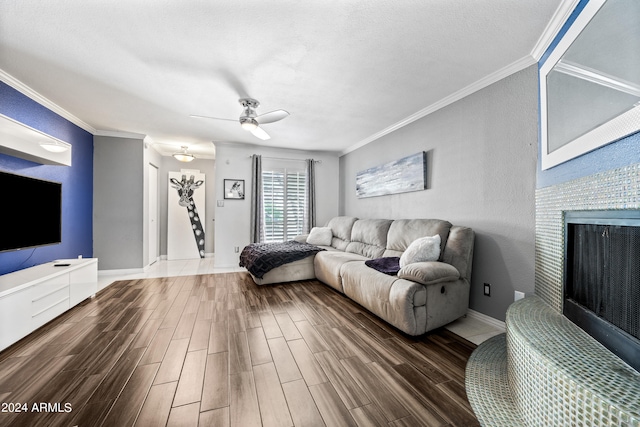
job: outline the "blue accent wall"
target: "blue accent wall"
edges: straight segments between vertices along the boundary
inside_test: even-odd
[[[541,141],[539,137],[539,150],[537,174],[537,188],[543,188],[609,170],[626,166],[631,164],[640,163],[640,132],[626,137],[547,170],[541,170]],[[543,64],[587,4],[589,0],[581,0],[538,63],[540,68]]]
[[[542,172],[540,162],[538,162],[537,188],[543,188],[549,186],[558,184],[583,177],[633,164],[640,163],[640,132],[639,132],[612,143],[547,170]]]
[[[3,82],[0,82],[0,113],[6,116],[67,142],[72,145],[72,166],[43,165],[11,156],[0,154],[0,170],[62,183],[62,240],[60,244],[0,253],[0,274],[4,274],[61,258],[93,257],[92,219],[93,211],[93,135],[36,102]],[[8,232],[21,232],[17,229],[12,229],[12,224],[0,224],[0,234]],[[19,198],[3,197],[2,203],[19,203]],[[23,195],[20,197],[37,197],[37,195]]]
[[[588,3],[588,0],[580,0],[570,15],[567,20],[563,25],[558,33],[540,59],[538,63],[540,68],[546,61],[550,55],[562,39],[571,26]]]

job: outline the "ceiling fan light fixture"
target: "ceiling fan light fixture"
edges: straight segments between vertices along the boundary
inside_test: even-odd
[[[190,162],[196,158],[191,154],[187,153],[187,147],[183,146],[181,152],[175,153],[173,155],[174,158],[179,161],[184,162]]]
[[[252,131],[256,129],[258,127],[258,123],[255,119],[251,118],[241,118],[240,121],[242,128],[248,131]]]
[[[281,109],[258,115],[256,114],[255,110],[260,104],[260,102],[252,98],[243,98],[238,101],[243,106],[243,111],[238,120],[243,129],[251,133],[256,137],[262,140],[269,140],[270,136],[265,131],[262,126],[263,125],[279,121],[289,116],[289,112]],[[217,120],[236,121],[232,119],[192,115],[192,117],[203,118],[207,118]]]

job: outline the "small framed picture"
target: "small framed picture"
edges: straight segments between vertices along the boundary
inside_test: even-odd
[[[245,199],[245,181],[237,179],[224,179],[224,199]]]

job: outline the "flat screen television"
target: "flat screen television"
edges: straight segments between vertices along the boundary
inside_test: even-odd
[[[0,205],[0,251],[6,251],[61,243],[61,220],[62,188],[61,183],[0,171],[0,197],[2,201]]]

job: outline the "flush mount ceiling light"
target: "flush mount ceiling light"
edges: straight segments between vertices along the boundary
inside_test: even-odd
[[[196,158],[191,154],[187,153],[188,146],[181,146],[182,150],[180,152],[176,153],[173,154],[173,157],[178,160],[182,162],[190,162]]]
[[[45,142],[40,142],[39,145],[46,150],[50,152],[57,153],[66,152],[70,148],[67,146],[62,144],[55,141],[43,141]]]

